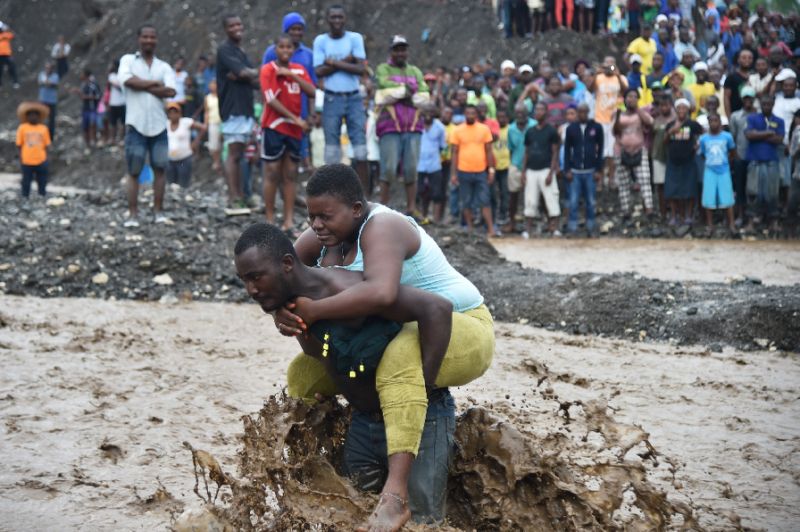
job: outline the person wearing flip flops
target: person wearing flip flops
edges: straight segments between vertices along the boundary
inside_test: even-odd
[[[299,63],[289,62],[295,50],[293,39],[287,33],[278,38],[275,49],[277,58],[263,65],[260,72],[260,84],[265,104],[262,117],[261,158],[264,162],[264,183],[263,194],[267,222],[274,223],[275,217],[275,199],[278,187],[282,187],[284,203],[283,224],[282,228],[291,239],[297,237],[294,225],[294,209],[298,168],[301,157],[303,136],[310,128],[306,120],[301,117],[302,109],[302,93],[313,98],[316,89],[306,68]]]

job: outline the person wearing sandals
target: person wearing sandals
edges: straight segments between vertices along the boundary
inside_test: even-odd
[[[298,164],[301,159],[301,147],[303,134],[309,130],[308,123],[301,117],[302,107],[302,93],[313,97],[316,90],[305,67],[297,63],[289,62],[295,49],[293,41],[287,33],[277,39],[275,51],[278,58],[261,66],[260,82],[265,104],[262,119],[262,127],[261,158],[264,162],[264,183],[263,194],[267,222],[274,223],[275,216],[275,199],[278,187],[282,187],[284,203],[283,229],[292,239],[297,237],[294,227],[294,209]]]
[[[376,371],[375,385],[378,393],[386,437],[388,473],[378,505],[363,530],[399,530],[411,516],[408,501],[411,491],[410,479],[420,447],[426,423],[426,412],[437,389],[463,385],[483,375],[490,365],[494,354],[494,335],[493,320],[478,289],[450,265],[438,245],[413,219],[382,205],[367,202],[356,172],[348,166],[336,164],[318,168],[307,184],[307,199],[310,227],[294,244],[301,263],[363,272],[363,280],[335,295],[314,301],[299,299],[277,311],[275,318],[279,331],[288,336],[302,335],[319,320],[365,318],[396,306],[400,287],[413,287],[442,296],[452,304],[451,323],[431,328],[415,323],[406,323],[384,352]],[[314,400],[317,386],[328,382],[324,366],[306,354],[299,354],[290,365],[287,377],[289,396]],[[431,334],[438,334],[443,328],[451,332],[440,368],[427,362],[439,360],[438,356],[422,357],[421,346]]]

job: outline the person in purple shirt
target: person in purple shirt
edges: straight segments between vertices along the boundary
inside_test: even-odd
[[[301,64],[307,71],[314,85],[318,86],[317,76],[313,64],[313,51],[303,43],[306,26],[303,16],[296,12],[290,12],[284,16],[282,23],[282,32],[287,34],[291,37],[295,47],[295,51],[289,62]],[[262,65],[266,64],[277,59],[275,43],[265,49],[262,60]],[[301,144],[301,156],[305,162],[309,156],[309,135],[304,132]],[[309,99],[303,92],[302,99],[301,118],[306,119],[309,114]]]

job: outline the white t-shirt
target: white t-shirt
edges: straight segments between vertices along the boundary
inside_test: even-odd
[[[786,98],[782,93],[776,94],[773,110],[773,114],[783,120],[785,132],[784,137],[784,144],[788,146],[789,144],[789,132],[794,118],[794,114],[800,107],[800,98],[796,97],[792,98]]]
[[[194,121],[192,118],[184,117],[179,120],[177,128],[174,131],[169,121],[167,121],[168,147],[169,160],[174,161],[180,161],[192,155],[191,140],[191,128]]]
[[[109,86],[110,86],[109,106],[117,107],[125,105],[125,97],[119,79],[117,72],[112,72],[108,77]]]
[[[172,98],[168,101],[184,102],[186,98],[185,89],[185,81],[188,77],[188,73],[184,70],[179,72],[175,72],[175,80],[176,84],[175,89],[177,94]]]
[[[132,54],[125,55],[121,58],[118,73],[119,82],[123,85],[126,102],[126,125],[133,126],[142,136],[153,137],[163,132],[167,121],[163,100],[146,91],[138,91],[124,85],[133,76],[146,80],[153,80],[162,82],[165,87],[175,88],[175,75],[170,65],[154,57],[150,67],[139,52]]]
[[[57,42],[53,47],[51,53],[52,58],[56,59],[63,55],[65,57],[69,56],[71,50],[71,46],[66,42],[63,46]]]

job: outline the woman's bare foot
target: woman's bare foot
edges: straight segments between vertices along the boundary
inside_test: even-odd
[[[408,507],[407,501],[397,495],[387,492],[381,494],[378,504],[366,523],[361,525],[357,528],[357,532],[395,532],[400,530],[403,526],[411,517],[411,513]]]

